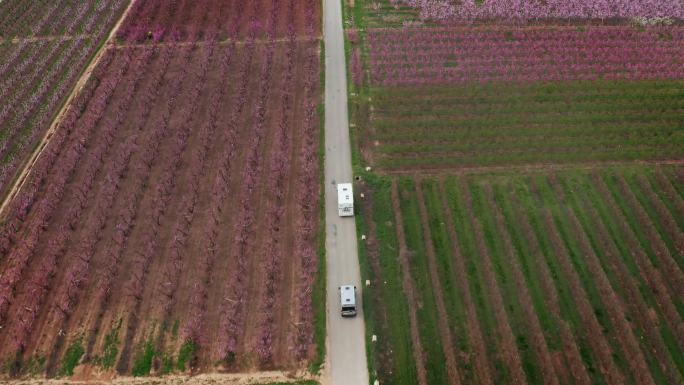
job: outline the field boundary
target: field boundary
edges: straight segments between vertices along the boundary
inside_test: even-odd
[[[107,42],[111,40],[134,4],[135,0],[130,0],[128,4],[120,17],[114,25],[109,34],[95,53],[92,59],[74,85],[68,96],[64,101],[53,120],[50,126],[43,136],[40,142],[36,143],[36,147],[31,155],[25,162],[19,173],[15,178],[10,188],[6,193],[0,206],[0,221],[4,220],[7,214],[7,209],[10,203],[14,199],[25,183],[33,167],[53,136],[75,97],[79,94],[89,79],[92,72],[99,63],[107,48]]]
[[[162,383],[172,385],[203,385],[219,383],[229,385],[239,385],[276,383],[289,383],[298,384],[303,381],[319,381],[318,377],[306,372],[291,373],[279,371],[262,371],[264,372],[244,373],[211,373],[195,375],[175,375],[159,377],[117,377],[110,379],[105,375],[101,378],[89,378],[76,375],[69,379],[31,379],[3,381],[3,384],[17,385],[21,384],[32,385],[79,385],[83,384],[94,385],[107,384],[112,385],[116,384],[127,385],[145,385]]]

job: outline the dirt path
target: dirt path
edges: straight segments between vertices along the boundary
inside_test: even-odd
[[[418,381],[419,385],[428,385],[427,378],[426,361],[418,328],[417,313],[416,315],[417,304],[415,291],[410,274],[409,252],[403,227],[404,225],[400,204],[397,181],[393,179],[391,192],[392,196],[392,203],[395,214],[396,230],[400,248],[398,257],[403,275],[403,287],[409,302],[409,312],[411,335],[412,350],[416,361],[416,365]]]
[[[48,129],[32,154],[26,161],[25,165],[21,167],[21,171],[15,180],[0,206],[0,222],[4,219],[9,204],[17,194],[26,181],[28,176],[36,162],[55,132],[70,106],[73,100],[81,91],[87,82],[90,76],[104,54],[106,50],[103,45],[86,68],[76,83]],[[118,20],[110,32],[106,41],[111,41],[119,27],[129,12],[134,2],[135,1],[131,1]]]
[[[439,276],[437,258],[432,239],[425,199],[421,185],[419,180],[415,180],[416,194],[422,224],[425,247],[428,258],[430,279],[436,302],[438,314],[438,324],[439,330],[442,340],[443,349],[446,360],[447,371],[451,385],[460,384],[460,379],[454,347],[455,347],[449,326],[449,320],[445,306],[444,295],[444,291]]]
[[[442,181],[440,182],[439,187],[443,210],[445,214],[447,227],[452,251],[452,256],[455,266],[455,272],[460,291],[463,293],[467,326],[467,332],[469,340],[473,344],[474,354],[470,355],[476,360],[474,364],[478,378],[481,384],[493,384],[491,370],[492,370],[487,359],[487,351],[484,339],[477,317],[476,308],[469,287],[465,264],[459,244],[459,239],[455,229],[453,214],[447,201],[447,195]]]
[[[39,379],[2,381],[3,384],[12,385],[152,385],[162,383],[166,385],[238,385],[259,384],[276,382],[281,383],[292,383],[304,380],[320,380],[307,372],[293,373],[278,371],[267,371],[250,373],[212,374],[202,374],[194,376],[180,375],[175,375],[160,377],[123,377],[109,378],[110,374],[96,374],[88,372],[86,368],[78,367],[75,375],[68,379]]]

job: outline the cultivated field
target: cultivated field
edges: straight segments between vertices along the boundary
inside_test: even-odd
[[[246,37],[259,38],[284,38],[293,33],[303,39],[316,35],[321,28],[318,15],[321,4],[306,1],[274,1],[258,0],[254,1],[234,0],[223,1],[209,0],[168,2],[160,0],[140,1],[135,3],[130,16],[118,31],[117,36],[121,41],[138,42],[173,42],[212,38],[221,40],[232,39],[241,39]],[[254,8],[253,3],[261,3],[269,8]],[[278,16],[288,14],[294,12],[292,20]],[[275,23],[269,22],[273,18],[277,18]],[[292,12],[289,7],[295,7]]]
[[[681,4],[674,2],[546,1],[518,9],[505,1],[353,1],[346,2],[351,120],[360,193],[358,223],[363,276],[372,282],[364,291],[371,378],[390,384],[663,384],[684,383],[684,171],[680,165],[684,157],[684,52]]]
[[[684,175],[681,168],[660,167],[650,170],[621,168],[598,171],[570,171],[516,175],[510,173],[461,177],[377,179],[371,176],[359,186],[366,197],[361,202],[361,231],[369,239],[361,245],[365,275],[372,283],[365,297],[369,333],[378,334],[378,343],[372,343],[372,362],[379,380],[394,384],[497,384],[508,383],[555,384],[681,384],[684,377],[684,293]]]
[[[313,338],[321,333],[315,318],[325,305],[314,298],[314,285],[318,285],[319,165],[319,3],[314,1],[254,1],[237,13],[221,8],[220,1],[193,2],[137,2],[128,17],[137,21],[148,19],[171,30],[189,21],[207,28],[182,29],[182,43],[151,37],[124,39],[105,47],[105,53],[82,92],[78,95],[7,213],[0,238],[0,353],[6,374],[70,375],[78,364],[125,374],[143,375],[153,373],[304,368],[320,354]],[[212,29],[215,22],[229,29],[227,40]],[[243,24],[261,14],[264,20],[242,31]],[[203,21],[211,17],[219,18],[210,24]]]
[[[30,1],[6,0],[0,3],[0,107],[0,198],[4,198],[19,169],[42,138],[78,78],[99,47],[104,41],[128,4],[127,0],[95,1]]]
[[[684,26],[663,26],[640,30],[632,26],[525,26],[515,27],[494,24],[490,26],[368,29],[365,34],[365,46],[353,45],[352,79],[358,85],[368,80],[367,99],[361,100],[360,128],[364,129],[360,145],[366,162],[387,171],[478,168],[508,166],[678,159],[684,157],[684,82]],[[367,57],[363,65],[358,58]]]

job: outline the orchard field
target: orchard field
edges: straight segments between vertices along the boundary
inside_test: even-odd
[[[681,168],[659,167],[648,170],[637,168],[524,174],[474,174],[463,176],[379,178],[369,175],[360,187],[365,196],[360,205],[362,215],[359,231],[369,239],[360,245],[365,279],[371,279],[370,289],[365,291],[368,333],[378,335],[378,343],[371,343],[371,361],[377,378],[393,384],[678,384],[684,377],[684,306],[682,294],[684,289],[684,174]]]
[[[385,170],[486,167],[514,164],[519,165],[585,163],[676,159],[684,156],[684,82],[684,26],[652,27],[642,31],[632,26],[599,26],[575,27],[553,25],[512,27],[492,26],[373,29],[366,30],[366,66],[356,63],[354,81],[368,80],[368,112],[361,124],[365,131],[360,145],[368,163]]]
[[[293,370],[305,368],[320,359],[320,337],[324,304],[315,293],[323,291],[319,277],[319,205],[320,2],[313,1],[276,0],[240,1],[135,1],[81,92],[77,95],[5,215],[0,234],[0,354],[6,376],[32,375],[68,376],[75,372],[98,370],[138,375],[219,370],[233,372],[270,369]]]
[[[547,1],[516,8],[517,2],[497,0],[451,2],[438,0],[400,1],[346,1],[346,24],[352,134],[360,191],[358,224],[363,278],[372,282],[364,292],[371,378],[391,384],[665,384],[684,383],[684,170],[681,166],[684,155],[684,5],[675,1]]]
[[[102,44],[128,4],[129,0],[101,1],[32,1],[6,0],[0,3],[0,107],[0,198],[4,198],[19,170],[43,136],[80,75]]]

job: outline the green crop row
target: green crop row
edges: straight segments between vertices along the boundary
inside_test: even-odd
[[[486,375],[496,383],[509,383],[519,368],[529,384],[543,384],[552,377],[567,385],[583,377],[596,384],[611,383],[611,375],[619,376],[627,384],[637,383],[642,376],[651,377],[655,383],[676,383],[684,378],[684,343],[675,336],[684,321],[678,281],[684,274],[680,243],[684,236],[684,196],[681,185],[681,167],[660,167],[652,169],[619,167],[593,171],[577,170],[515,174],[510,172],[422,178],[368,176],[365,183],[374,204],[361,203],[361,230],[378,229],[369,235],[376,247],[361,241],[364,278],[374,279],[368,304],[369,326],[382,343],[374,343],[370,350],[377,378],[387,383],[414,384],[421,366],[426,370],[428,383],[449,383],[445,360],[449,349],[455,353],[461,383],[480,383]],[[476,331],[468,322],[468,308],[473,308],[484,347],[485,373],[477,365]],[[417,329],[425,362],[416,362],[409,331]],[[446,312],[451,345],[447,344],[437,311],[440,299]],[[403,245],[407,250],[409,271],[404,271],[398,258]],[[413,296],[404,294],[403,277],[408,274]],[[637,372],[634,363],[642,359],[648,373]],[[401,245],[395,226],[402,226],[406,244]],[[512,348],[521,366],[505,359]],[[417,325],[412,325],[408,313],[415,306]],[[620,334],[618,325],[626,325],[628,336]],[[392,186],[400,204],[392,205]],[[571,372],[571,362],[581,366]],[[429,249],[434,250],[434,258],[429,258]],[[461,273],[467,282],[457,280]]]

